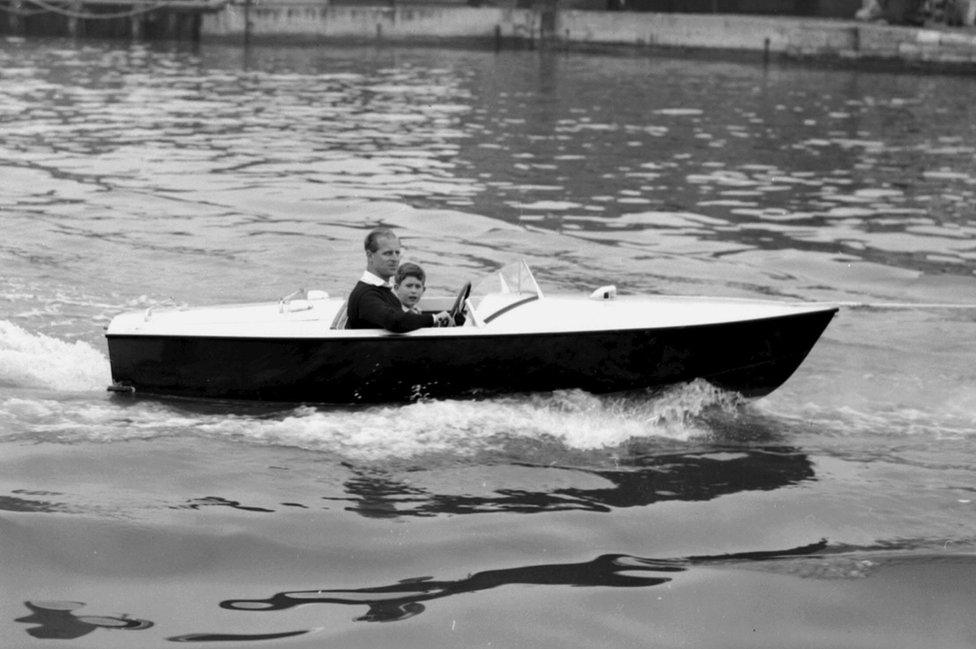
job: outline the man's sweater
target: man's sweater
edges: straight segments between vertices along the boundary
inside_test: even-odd
[[[380,328],[399,333],[403,333],[424,327],[434,326],[434,316],[430,314],[418,314],[404,311],[398,298],[388,287],[372,285],[362,281],[358,281],[347,300],[347,313],[348,317],[346,329]]]

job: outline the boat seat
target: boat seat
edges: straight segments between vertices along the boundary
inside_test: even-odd
[[[346,327],[348,317],[347,310],[347,301],[343,301],[331,324],[330,329],[345,329]]]

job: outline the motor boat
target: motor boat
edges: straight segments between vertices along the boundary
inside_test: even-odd
[[[300,291],[274,302],[200,307],[155,307],[116,316],[106,330],[113,384],[109,390],[182,397],[339,404],[397,402],[442,398],[474,398],[499,394],[578,389],[601,394],[663,387],[699,379],[750,398],[768,394],[788,379],[808,354],[837,311],[834,306],[749,299],[618,295],[615,286],[603,286],[579,296],[544,295],[526,263],[514,262],[489,275],[473,288],[468,282],[456,296],[424,296],[421,310],[465,315],[463,326],[422,328],[405,334],[378,329],[345,329],[345,301],[321,291]]]

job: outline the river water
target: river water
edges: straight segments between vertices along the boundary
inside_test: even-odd
[[[976,641],[976,342],[976,80],[966,77],[635,56],[354,47],[250,49],[8,39],[0,43],[0,640],[4,647],[161,647],[184,641],[208,646],[357,647],[972,647]],[[400,231],[408,258],[427,267],[431,292],[447,292],[512,260],[527,259],[546,292],[580,292],[613,282],[621,292],[766,297],[845,304],[800,370],[778,392],[749,403],[699,382],[654,394],[601,396],[575,392],[353,408],[156,401],[112,396],[103,327],[118,312],[174,301],[195,304],[274,300],[301,286],[345,294],[362,270],[362,235],[380,222]]]

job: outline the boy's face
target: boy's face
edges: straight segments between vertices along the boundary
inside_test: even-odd
[[[425,286],[417,277],[407,276],[399,284],[395,286],[395,291],[402,304],[408,307],[415,306],[425,291]]]

